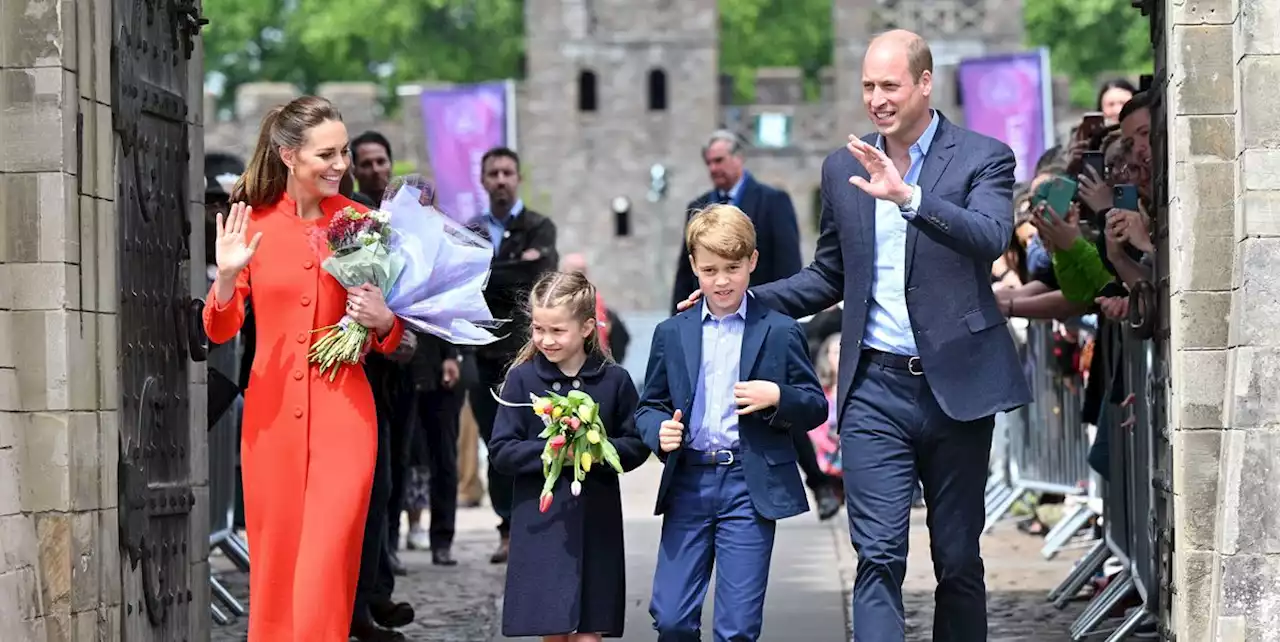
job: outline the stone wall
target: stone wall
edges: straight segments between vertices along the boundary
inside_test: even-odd
[[[0,249],[0,641],[120,640],[121,588],[116,485],[117,439],[115,245],[116,241],[114,148],[111,126],[111,0],[0,3]]]
[[[1267,0],[1205,0],[1194,4],[1168,0],[1169,120],[1171,195],[1169,226],[1172,373],[1171,400],[1175,469],[1176,631],[1180,640],[1280,640],[1280,521],[1275,510],[1280,501],[1280,336],[1274,331],[1280,311],[1280,108],[1262,89],[1280,83],[1280,4]]]

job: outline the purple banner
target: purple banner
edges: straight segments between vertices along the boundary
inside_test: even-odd
[[[1048,149],[1048,141],[1052,140],[1051,95],[1048,73],[1047,51],[1039,51],[961,60],[958,76],[966,127],[1004,142],[1013,150],[1017,164],[1015,175],[1018,181],[1029,180],[1038,159]]]
[[[498,82],[437,89],[424,89],[421,94],[422,114],[425,134],[437,195],[437,207],[453,219],[465,223],[488,208],[488,196],[481,184],[481,159],[484,153],[493,147],[507,145],[507,95],[505,83]]]

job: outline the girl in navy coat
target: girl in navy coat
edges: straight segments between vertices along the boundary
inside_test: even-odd
[[[630,471],[645,462],[650,454],[635,428],[633,417],[639,398],[629,374],[603,351],[596,336],[595,289],[582,274],[550,273],[538,280],[530,294],[532,337],[511,366],[501,391],[502,400],[488,447],[494,469],[515,478],[503,621],[504,637],[542,636],[546,642],[595,642],[604,637],[622,637],[625,611],[625,564],[621,499],[617,472],[607,465],[592,466],[577,497],[571,493],[572,470],[569,466],[555,486],[549,510],[540,513],[539,501],[544,483],[541,456],[547,441],[538,437],[545,426],[528,406],[531,393],[538,396],[581,390],[596,400],[607,436],[617,450],[623,470]]]

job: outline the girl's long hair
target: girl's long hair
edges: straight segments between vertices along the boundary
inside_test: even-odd
[[[280,154],[281,148],[300,149],[305,143],[308,132],[315,127],[329,121],[342,121],[342,115],[327,99],[313,96],[302,96],[284,105],[272,109],[263,119],[254,152],[246,168],[232,190],[230,202],[244,202],[252,207],[257,208],[274,204],[284,195],[287,185],[289,171]]]
[[[593,332],[585,339],[585,349],[588,355],[598,356],[610,363],[613,359],[600,343],[598,325],[601,320],[595,318],[597,292],[595,287],[583,274],[576,272],[549,272],[540,277],[531,289],[528,304],[531,319],[534,309],[566,306],[574,320],[583,323],[593,323]],[[530,338],[520,350],[510,366],[513,368],[532,359],[538,351],[531,334]]]

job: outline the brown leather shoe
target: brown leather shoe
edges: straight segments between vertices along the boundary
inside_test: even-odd
[[[490,559],[491,564],[502,564],[508,562],[509,552],[509,537],[504,536],[497,550],[493,554]]]

